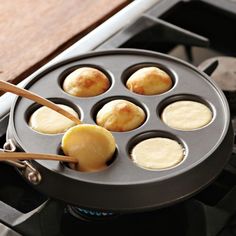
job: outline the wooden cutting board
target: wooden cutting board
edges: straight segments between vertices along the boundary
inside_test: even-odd
[[[0,8],[0,79],[11,82],[16,84],[68,47],[129,3],[132,1],[128,0],[46,0],[48,1],[41,0],[37,1],[29,0],[11,0],[9,1],[1,1]]]

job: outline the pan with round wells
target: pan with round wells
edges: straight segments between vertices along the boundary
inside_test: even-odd
[[[111,160],[107,163],[107,167],[98,171],[88,172],[75,170],[70,165],[56,161],[34,160],[30,163],[41,175],[41,181],[34,188],[51,197],[82,208],[116,212],[133,212],[151,210],[169,205],[190,197],[213,181],[223,169],[231,154],[233,143],[233,132],[228,105],[224,95],[216,85],[208,76],[191,65],[180,60],[163,54],[141,50],[118,49],[112,50],[88,53],[62,62],[51,67],[32,79],[25,88],[49,99],[56,103],[65,105],[70,107],[76,112],[83,123],[96,124],[98,112],[107,104],[115,100],[126,100],[136,105],[144,111],[144,119],[134,127],[128,130],[117,129],[111,131],[116,141],[116,150]],[[61,145],[63,133],[55,134],[46,134],[35,131],[29,125],[29,118],[40,106],[29,100],[19,97],[15,101],[10,114],[10,121],[7,134],[7,139],[12,139],[21,151],[35,153],[62,154]],[[162,140],[171,140],[181,148],[183,156],[179,156],[179,161],[168,166],[158,165],[154,168],[138,162],[139,156],[135,159],[134,153],[135,147],[143,142],[152,138]],[[85,97],[75,96],[66,92],[63,88],[63,83],[66,77],[75,70],[86,67],[98,69],[109,79],[109,85],[104,91],[95,96]],[[162,92],[155,94],[145,94],[133,91],[127,86],[127,82],[132,75],[140,69],[157,67],[168,74],[171,80],[171,85]],[[186,117],[191,117],[191,104],[201,104],[209,116],[207,122],[201,123],[199,127],[192,128],[187,124],[187,129],[179,127],[172,118],[169,124],[169,113],[165,115],[170,106],[184,102],[190,102],[190,112],[184,108],[185,116],[180,112],[176,112],[186,123]],[[151,158],[147,147],[145,157]],[[196,115],[201,118],[201,113]]]

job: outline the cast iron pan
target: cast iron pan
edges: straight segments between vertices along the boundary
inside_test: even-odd
[[[35,188],[49,196],[83,208],[96,209],[107,211],[122,212],[141,211],[153,209],[175,203],[192,195],[208,184],[221,172],[231,153],[233,142],[233,133],[228,105],[224,95],[209,77],[191,65],[167,55],[143,50],[118,49],[106,51],[93,52],[76,57],[58,64],[46,70],[27,84],[26,88],[56,102],[68,105],[75,109],[84,123],[95,124],[96,112],[106,103],[114,99],[125,99],[135,103],[144,109],[147,118],[143,125],[136,129],[128,132],[113,132],[117,145],[117,150],[113,161],[105,171],[90,173],[76,172],[60,162],[52,161],[32,161],[33,166],[42,174],[42,181]],[[7,138],[13,138],[19,147],[26,152],[53,153],[60,153],[60,144],[63,134],[55,135],[43,135],[32,130],[28,125],[28,120],[30,116],[39,106],[24,98],[18,97],[12,108]],[[158,171],[150,171],[136,166],[130,158],[130,152],[135,144],[144,139],[159,136],[174,139],[185,147],[185,159],[175,167]],[[210,124],[203,128],[192,131],[181,131],[170,128],[161,121],[160,114],[165,106],[175,101],[184,99],[202,102],[212,110],[213,118]],[[98,68],[105,73],[111,81],[111,88],[102,95],[88,98],[73,97],[64,92],[61,85],[65,76],[77,68],[87,66]],[[167,72],[172,78],[174,85],[169,91],[160,95],[144,96],[133,93],[125,87],[125,82],[130,75],[138,69],[147,66],[156,66]]]

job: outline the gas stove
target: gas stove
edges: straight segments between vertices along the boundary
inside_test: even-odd
[[[144,233],[160,235],[205,236],[232,236],[236,234],[236,147],[231,158],[219,176],[207,187],[189,199],[177,204],[150,212],[126,214],[125,215],[77,208],[47,197],[35,190],[22,179],[13,167],[3,163],[0,166],[0,235],[59,236],[73,235],[77,232],[95,233],[113,230],[117,233]],[[192,64],[212,77],[218,84],[225,94],[230,106],[232,121],[236,135],[236,83],[236,1],[230,0],[203,0],[195,1],[187,0],[183,1],[177,0],[138,0],[133,2],[121,11],[37,71],[18,86],[23,86],[28,80],[55,63],[81,54],[93,50],[102,50],[116,48],[134,48],[150,50],[167,54],[179,58]],[[9,110],[14,96],[5,93],[0,99],[0,148],[5,144]]]

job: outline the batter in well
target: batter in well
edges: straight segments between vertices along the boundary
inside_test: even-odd
[[[69,129],[71,127],[76,125],[76,123],[75,123],[69,119],[55,111],[47,107],[43,106],[44,107],[41,107],[32,114],[29,121],[29,125],[32,129],[41,133],[48,134],[55,134],[62,133]],[[57,105],[59,106],[73,115],[77,117],[78,117],[78,114],[71,108],[65,105],[59,104]]]
[[[163,169],[175,166],[176,165],[182,161],[184,157],[184,150],[182,146],[177,142],[173,140],[168,138],[156,137],[157,138],[153,138],[147,139],[137,144],[133,149],[131,153],[132,160],[139,166],[147,169],[154,170]]]
[[[172,128],[180,130],[189,131],[204,127],[205,126],[212,120],[212,113],[210,109],[205,105],[201,103],[193,101],[179,101],[172,103],[165,108],[162,113],[161,117],[164,122],[165,123]]]

